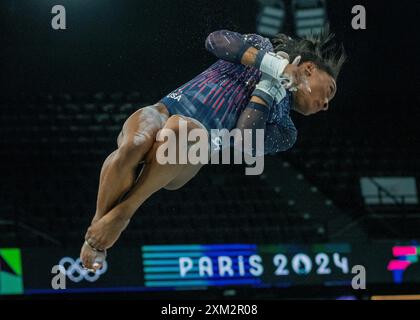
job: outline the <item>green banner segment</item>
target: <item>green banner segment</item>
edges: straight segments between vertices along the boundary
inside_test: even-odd
[[[20,249],[12,248],[6,248],[4,249],[0,249],[0,295],[4,295],[23,294],[23,282],[22,271],[21,254]]]

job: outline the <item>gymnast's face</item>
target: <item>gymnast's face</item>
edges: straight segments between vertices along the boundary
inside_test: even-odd
[[[334,97],[337,89],[335,80],[326,72],[319,69],[313,62],[305,62],[299,65],[300,71],[306,75],[309,86],[311,88],[311,92],[301,89],[295,92],[294,99],[294,110],[304,115],[309,115],[328,110],[329,103]]]

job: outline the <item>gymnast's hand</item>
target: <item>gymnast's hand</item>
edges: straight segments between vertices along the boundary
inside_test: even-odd
[[[282,75],[286,78],[285,88],[291,90],[291,91],[304,90],[311,92],[311,88],[310,88],[303,68],[299,68],[299,64],[302,56],[297,56],[292,63],[287,65],[284,70]]]

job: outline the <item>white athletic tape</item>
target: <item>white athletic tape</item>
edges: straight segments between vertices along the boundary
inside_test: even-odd
[[[289,60],[283,57],[272,52],[269,52],[265,54],[263,58],[260,66],[260,70],[264,73],[276,79],[280,79],[281,78],[285,68],[289,64]]]

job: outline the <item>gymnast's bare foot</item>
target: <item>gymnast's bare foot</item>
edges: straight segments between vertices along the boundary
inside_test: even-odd
[[[106,250],[113,246],[120,236],[123,230],[127,227],[129,220],[122,219],[111,214],[108,214],[95,222],[89,227],[85,237],[85,242],[81,251],[81,259],[84,266],[89,269],[96,270],[101,268],[106,256]]]
[[[120,236],[122,232],[128,225],[129,221],[121,218],[110,213],[106,215],[91,225],[88,229],[85,238],[89,245],[99,250],[103,250],[108,249],[113,246]]]
[[[97,270],[101,269],[105,261],[107,253],[106,250],[102,251],[98,251],[94,249],[86,242],[85,242],[82,247],[81,251],[80,256],[81,261],[84,268],[94,272]]]

